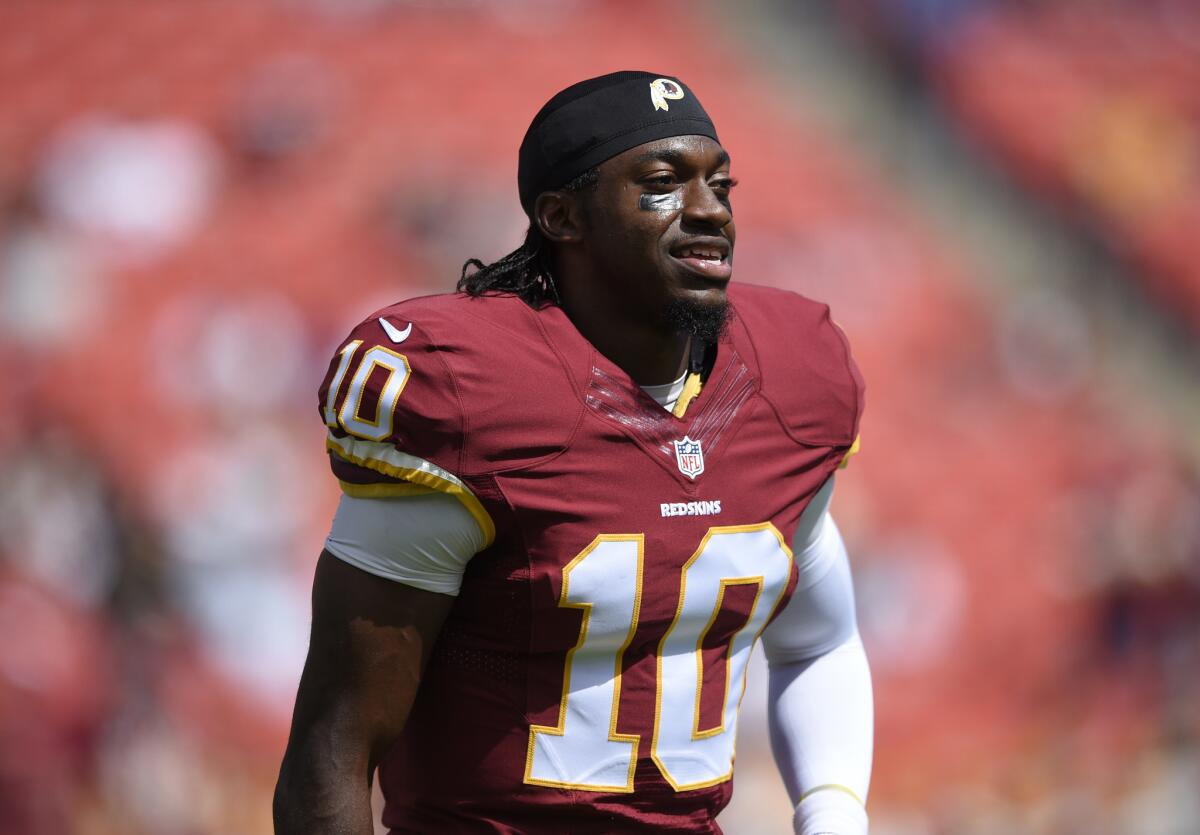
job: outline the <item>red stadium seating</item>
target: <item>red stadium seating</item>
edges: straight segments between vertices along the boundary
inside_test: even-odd
[[[298,3],[57,2],[12,2],[0,7],[0,140],[1,238],[22,223],[59,224],[39,202],[47,156],[56,137],[89,113],[137,124],[176,119],[210,141],[218,164],[200,216],[180,240],[139,255],[75,229],[102,292],[86,324],[39,343],[0,334],[0,370],[23,383],[0,397],[0,462],[22,450],[33,427],[47,424],[68,434],[163,543],[164,563],[187,562],[171,532],[193,477],[197,505],[216,489],[217,451],[270,441],[263,459],[282,468],[261,487],[295,490],[262,506],[297,514],[260,535],[286,544],[300,607],[337,491],[325,465],[314,390],[333,346],[356,319],[390,298],[451,288],[466,256],[497,257],[518,242],[524,226],[515,195],[516,146],[538,103],[573,80],[627,66],[679,74],[701,94],[734,158],[739,227],[738,278],[793,288],[827,300],[850,336],[869,386],[862,452],[845,475],[837,504],[860,574],[863,627],[876,665],[879,721],[876,797],[880,805],[921,805],[953,783],[993,777],[1011,757],[1038,747],[1052,722],[1109,723],[1130,705],[1081,707],[1073,687],[1110,673],[1088,655],[1104,613],[1101,594],[1083,584],[1095,542],[1065,509],[1063,496],[1096,491],[1173,459],[1172,443],[1157,417],[1134,444],[1125,418],[1090,377],[1049,406],[1016,390],[996,356],[1000,321],[992,302],[966,279],[953,243],[940,239],[855,155],[810,125],[793,90],[759,72],[716,21],[667,2],[629,4],[588,1],[526,14],[486,4],[390,6],[367,16],[331,19]],[[942,63],[945,88],[966,120],[1039,185],[1090,205],[1200,328],[1200,278],[1186,230],[1200,228],[1200,179],[1141,196],[1138,209],[1101,203],[1078,168],[1113,84],[1193,129],[1200,65],[1138,43],[1134,18],[1097,34],[1079,31],[1072,16],[995,17],[970,30]],[[103,737],[144,721],[158,729],[150,740],[189,752],[191,772],[225,813],[207,807],[188,831],[266,831],[264,814],[243,811],[269,791],[291,704],[261,697],[218,660],[199,628],[180,613],[146,631],[126,628],[104,602],[78,604],[38,579],[0,539],[0,590],[29,584],[110,625],[79,640],[101,642],[142,672],[136,684],[110,685],[107,715],[87,703],[66,719],[44,716],[67,734],[82,715],[83,764],[55,778],[71,809],[33,831],[138,832],[105,786],[124,772],[101,757]],[[1108,51],[1117,37],[1140,52],[1139,76],[1106,76]],[[19,719],[21,685],[0,675],[0,732]],[[300,370],[272,379],[273,350],[296,358]],[[1149,86],[1162,61],[1182,70],[1170,86]],[[208,556],[253,564],[261,551]],[[0,786],[16,767],[5,751]],[[267,319],[261,333],[238,316]],[[4,793],[0,813],[21,801]]]
[[[1194,231],[1200,227],[1200,130],[1200,16],[1194,3],[1104,4],[1002,4],[973,18],[929,57],[938,86],[971,133],[1006,162],[1029,186],[1075,211],[1104,233],[1137,269],[1133,272],[1160,301],[1200,331],[1200,264],[1194,256]]]

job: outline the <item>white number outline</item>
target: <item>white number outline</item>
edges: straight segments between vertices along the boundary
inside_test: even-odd
[[[691,740],[696,741],[717,737],[726,732],[725,717],[734,658],[730,650],[754,620],[765,583],[765,574],[749,576],[723,577],[718,581],[718,591],[712,612],[706,625],[697,635],[694,653],[697,673],[693,709]],[[677,781],[659,750],[664,684],[665,680],[662,670],[665,648],[680,622],[686,600],[688,570],[706,553],[715,538],[722,535],[766,531],[772,532],[786,558],[786,570],[783,574],[783,582],[767,616],[749,644],[751,651],[783,600],[793,572],[794,556],[781,532],[770,522],[748,525],[709,527],[697,549],[681,569],[679,601],[675,616],[660,640],[656,654],[656,683],[654,729],[651,741],[651,757],[666,781],[678,792],[710,787],[727,781],[732,777],[737,737],[731,740],[729,771],[708,780],[685,782]],[[724,591],[729,585],[756,584],[758,588],[744,624],[730,636],[725,655],[725,685],[722,696],[721,725],[703,731],[699,729],[701,700],[703,693],[703,643],[720,612],[724,601]],[[747,681],[748,667],[744,664],[735,717],[739,715]]]
[[[623,657],[634,637],[639,622],[644,563],[644,534],[603,534],[598,536],[562,569],[563,578],[558,607],[581,610],[583,615],[578,638],[566,657],[556,726],[530,725],[524,780],[528,784],[549,787],[601,792],[630,793],[634,790],[633,784],[637,761],[637,751],[641,738],[640,734],[620,734],[616,729],[620,704]],[[607,741],[631,743],[627,780],[623,786],[576,783],[539,778],[532,775],[538,733],[564,738],[573,661],[576,653],[586,642],[593,603],[569,602],[569,574],[605,542],[635,542],[637,546],[635,592],[629,629],[615,656],[612,700]]]
[[[336,399],[354,354],[362,343],[362,340],[354,340],[343,347],[339,352],[340,360],[326,396],[324,414],[326,426],[337,429],[340,425],[335,407]]]
[[[579,637],[566,656],[556,725],[530,725],[524,780],[525,784],[598,792],[628,793],[633,791],[641,734],[619,734],[616,729],[620,705],[622,667],[625,653],[631,643],[638,626],[643,587],[644,534],[608,535],[598,536],[564,567],[558,607],[583,610]],[[614,658],[613,696],[611,701],[608,741],[631,743],[628,778],[625,786],[600,785],[536,778],[532,776],[537,735],[545,733],[564,738],[573,664],[576,652],[586,642],[593,603],[569,601],[569,574],[603,543],[613,541],[634,541],[638,543],[636,580],[632,623]],[[714,737],[726,732],[725,719],[733,668],[733,646],[754,621],[765,584],[765,574],[751,576],[720,577],[712,614],[697,636],[695,646],[696,674],[691,736],[694,741]],[[656,662],[654,719],[650,755],[666,781],[678,792],[702,788],[726,782],[732,777],[736,738],[730,741],[730,771],[710,780],[686,783],[675,780],[658,750],[662,719],[663,685],[662,663],[664,647],[680,623],[686,598],[687,572],[706,552],[715,536],[770,530],[787,562],[776,598],[748,646],[752,648],[784,599],[794,566],[794,555],[779,530],[770,522],[749,525],[709,527],[697,549],[682,567],[680,574],[679,600],[674,618],[658,642]],[[700,730],[700,707],[703,685],[703,644],[723,608],[725,591],[730,585],[757,585],[756,593],[745,622],[730,638],[725,653],[725,683],[722,699],[721,723],[713,728]],[[743,663],[737,713],[745,693],[747,669]]]
[[[735,641],[740,633],[751,620],[756,609],[763,589],[765,579],[763,575],[748,577],[723,578],[719,584],[719,590],[713,612],[708,622],[697,638],[696,666],[698,680],[703,681],[703,644],[723,609],[725,590],[731,586],[756,585],[756,592],[743,628],[733,634],[725,647],[725,681],[721,701],[722,707],[727,702],[732,668],[731,652]],[[724,711],[722,710],[721,722],[714,727],[704,730],[700,730],[702,689],[697,687],[696,692],[692,738],[698,740],[716,736],[724,732]]]
[[[362,340],[354,340],[340,350],[341,359],[327,394],[325,406],[325,422],[332,428],[340,427],[349,434],[366,440],[383,441],[393,433],[395,407],[411,375],[411,367],[406,356],[379,345],[373,346],[363,353],[351,381],[341,408],[335,410],[336,399],[356,352],[362,344]],[[381,387],[374,418],[369,419],[359,415],[366,383],[377,368],[383,368],[389,373]]]

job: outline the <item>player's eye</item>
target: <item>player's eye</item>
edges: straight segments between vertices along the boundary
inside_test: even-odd
[[[667,187],[676,184],[676,177],[670,173],[664,172],[658,174],[650,175],[642,180],[643,184]]]
[[[738,182],[735,178],[729,177],[722,177],[710,181],[710,185],[713,189],[726,194],[736,186]]]

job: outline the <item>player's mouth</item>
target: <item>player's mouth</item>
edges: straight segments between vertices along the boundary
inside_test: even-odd
[[[721,281],[728,281],[732,273],[732,265],[730,259],[730,246],[728,240],[721,238],[696,239],[670,247],[670,255],[691,271],[710,279]]]

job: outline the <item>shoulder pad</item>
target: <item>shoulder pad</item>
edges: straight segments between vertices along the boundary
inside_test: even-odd
[[[332,437],[389,445],[407,454],[432,461],[453,472],[457,470],[464,431],[463,414],[450,371],[427,330],[419,324],[397,314],[401,304],[379,310],[357,325],[334,353],[318,394],[322,418]]]
[[[761,382],[761,394],[775,409],[786,431],[799,443],[849,449],[856,439],[863,405],[864,385],[859,371],[850,354],[848,342],[840,328],[832,322],[828,306],[788,291],[742,284],[730,291],[739,326],[753,347]]]
[[[528,465],[562,450],[574,426],[583,403],[574,395],[563,363],[544,340],[532,310],[514,296],[471,298],[459,293],[411,299],[376,311],[353,330],[333,358],[319,393],[323,417],[331,432],[386,443],[462,476],[492,473]]]

